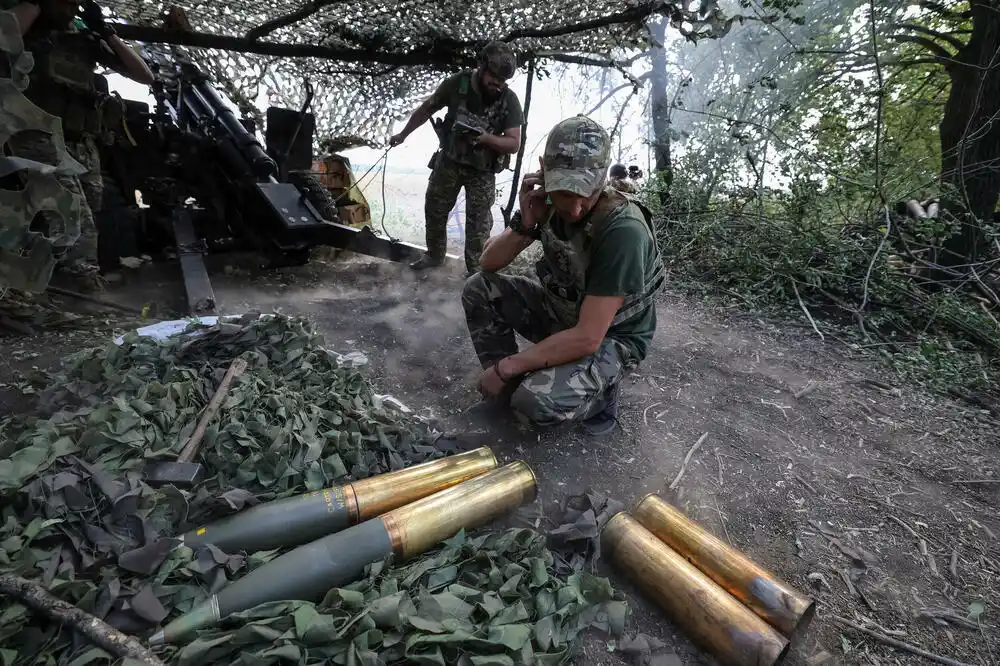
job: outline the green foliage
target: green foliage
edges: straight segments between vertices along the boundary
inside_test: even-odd
[[[945,195],[938,184],[941,159],[939,128],[950,85],[949,73],[933,57],[967,39],[969,18],[907,2],[892,5],[856,3],[802,3],[792,11],[807,18],[806,22],[748,23],[720,41],[677,47],[673,65],[682,72],[671,105],[673,172],[650,177],[645,193],[655,207],[665,189],[670,192],[666,209],[661,211],[661,242],[674,279],[702,293],[726,294],[752,310],[790,314],[813,328],[803,309],[827,332],[833,327],[859,349],[882,354],[903,374],[944,384],[986,387],[997,378],[1000,326],[979,298],[1000,289],[995,260],[988,258],[973,273],[938,269],[943,245],[962,230],[954,215],[898,216],[898,202],[931,200]],[[979,223],[988,238],[998,239],[996,226],[988,220]]]
[[[892,238],[887,238],[884,217],[861,223],[845,217],[837,206],[844,202],[812,181],[794,181],[789,192],[765,192],[763,198],[747,199],[732,195],[716,197],[709,208],[685,212],[681,205],[691,197],[675,189],[670,211],[661,211],[660,243],[676,283],[702,293],[728,294],[753,310],[797,317],[811,327],[801,308],[806,308],[822,330],[836,329],[840,335],[854,340],[857,349],[880,350],[904,373],[917,379],[931,379],[943,386],[962,385],[988,389],[1000,376],[1000,324],[984,309],[969,286],[928,291],[918,286],[922,272],[895,254]],[[919,228],[929,235],[940,235],[941,224],[930,222]],[[922,243],[931,243],[931,238],[920,237]]]
[[[629,607],[606,579],[580,573],[564,577],[552,574],[554,561],[542,535],[529,529],[512,529],[470,538],[461,532],[414,563],[392,565],[391,559],[368,567],[364,578],[343,588],[331,590],[320,604],[292,601],[266,604],[233,615],[225,627],[205,631],[174,655],[178,666],[213,663],[245,665],[261,663],[262,658],[282,653],[294,663],[318,663],[322,660],[369,665],[407,663],[445,666],[450,664],[512,666],[516,664],[564,664],[578,651],[580,632],[592,625],[620,636]]]
[[[171,538],[251,505],[394,470],[456,452],[455,445],[442,443],[425,423],[408,417],[384,402],[352,359],[329,350],[307,321],[281,315],[247,316],[238,320],[189,327],[188,334],[160,341],[132,333],[102,349],[85,349],[67,359],[59,376],[33,376],[22,388],[39,396],[39,413],[0,419],[0,450],[9,453],[0,462],[0,574],[16,574],[41,585],[54,595],[139,637],[196,606],[229,583],[284,551],[229,554],[209,544],[192,550]],[[263,605],[164,652],[172,664],[207,664],[344,663],[536,663],[560,663],[577,649],[582,628],[593,625],[620,630],[627,608],[607,580],[576,572],[568,563],[573,544],[549,552],[544,535],[529,530],[457,536],[425,556],[400,564],[389,561],[369,567],[363,580],[330,593],[322,604],[292,602]],[[105,651],[78,644],[72,632],[8,597],[0,598],[0,653],[9,666],[80,664],[109,661]],[[146,484],[141,470],[148,461],[174,458],[190,434],[226,369],[235,357],[247,360],[249,369],[236,379],[206,433],[198,459],[209,469],[208,479],[191,490]]]

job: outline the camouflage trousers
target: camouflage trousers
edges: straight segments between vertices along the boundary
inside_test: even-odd
[[[56,176],[60,184],[74,194],[84,196],[86,205],[81,206],[80,237],[76,244],[68,250],[60,263],[69,268],[85,264],[97,265],[98,239],[94,216],[101,208],[103,184],[98,148],[92,137],[86,136],[79,139],[66,139],[67,149],[71,156],[89,170],[80,176]],[[7,141],[14,155],[53,165],[57,164],[57,156],[49,134],[35,129],[15,134]],[[43,211],[39,214],[46,227],[45,234],[54,235],[55,230],[62,228],[63,222],[59,216],[49,211]]]
[[[478,273],[468,278],[463,289],[462,301],[471,338],[479,360],[485,368],[519,351],[514,332],[535,344],[565,328],[549,305],[542,285],[532,278],[491,273]],[[510,407],[522,418],[535,425],[551,426],[570,421],[584,420],[600,412],[609,394],[635,364],[626,350],[611,338],[605,338],[597,352],[565,364],[528,373],[511,396]]]
[[[485,242],[489,237],[493,224],[491,209],[496,199],[495,174],[458,164],[439,153],[431,174],[425,196],[426,243],[430,257],[439,260],[446,255],[448,217],[455,204],[460,191],[464,186],[466,195],[465,254],[466,267],[470,273],[478,271],[480,258]]]

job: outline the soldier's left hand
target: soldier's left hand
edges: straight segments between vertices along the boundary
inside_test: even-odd
[[[95,0],[84,0],[81,17],[86,24],[88,28],[103,37],[107,37],[114,33],[114,30],[106,23],[102,9]]]
[[[478,383],[478,388],[481,394],[484,398],[491,399],[497,398],[505,388],[506,384],[497,373],[494,365],[483,371]]]
[[[491,134],[484,132],[478,134],[474,135],[470,138],[472,145],[477,146],[483,145],[490,148],[493,137]]]

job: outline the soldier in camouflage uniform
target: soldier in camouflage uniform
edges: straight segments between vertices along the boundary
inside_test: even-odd
[[[663,287],[665,275],[648,209],[633,198],[607,186],[610,139],[603,127],[581,115],[559,122],[549,134],[540,171],[525,175],[520,188],[520,207],[506,230],[488,241],[482,256],[482,271],[467,280],[462,299],[471,338],[483,368],[478,387],[485,398],[508,403],[523,420],[544,426],[579,420],[593,434],[611,433],[617,421],[618,386],[624,375],[646,357],[656,326],[655,296]],[[496,273],[537,240],[542,242],[543,256],[536,265],[537,279]],[[535,344],[519,352],[515,331]]]
[[[76,0],[25,0],[11,10],[18,17],[25,50],[32,53],[34,62],[25,96],[43,110],[61,119],[66,148],[71,155],[87,169],[81,176],[59,176],[60,183],[72,193],[84,195],[86,204],[81,207],[79,241],[63,256],[61,268],[74,275],[91,275],[97,272],[97,233],[93,214],[101,209],[102,181],[98,143],[121,124],[121,101],[109,95],[99,93],[95,85],[97,64],[107,66],[140,83],[153,84],[153,75],[142,59],[117,37],[113,28],[105,22],[101,8],[92,0],[85,1],[79,20],[74,20],[79,4]],[[55,164],[56,156],[51,139],[44,131],[33,130],[16,133],[7,141],[12,155],[50,164]],[[62,223],[56,216],[42,212],[45,225],[50,227]]]
[[[460,189],[465,188],[466,204],[465,263],[470,275],[478,270],[480,254],[493,226],[492,208],[496,195],[496,174],[507,168],[510,155],[519,151],[523,113],[517,95],[507,87],[506,81],[512,77],[516,69],[516,58],[510,47],[499,41],[485,46],[475,70],[463,71],[446,79],[433,94],[414,111],[403,130],[390,138],[390,146],[396,146],[443,107],[448,109],[443,122],[435,125],[442,147],[431,159],[431,173],[425,197],[427,255],[410,265],[418,270],[442,265],[445,259],[448,215],[455,205]]]
[[[636,193],[636,189],[633,183],[628,180],[629,175],[625,166],[621,164],[614,164],[609,171],[610,180],[609,184],[615,189],[623,192],[632,194]]]

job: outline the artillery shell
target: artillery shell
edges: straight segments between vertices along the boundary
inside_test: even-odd
[[[670,614],[670,618],[698,644],[727,666],[773,666],[782,662],[788,651],[789,643],[783,636],[627,514],[623,512],[616,515],[605,526],[601,537],[602,547],[616,565],[630,574],[638,586]]]
[[[287,600],[321,600],[330,589],[349,583],[359,577],[367,564],[381,560],[392,552],[402,560],[421,553],[461,530],[476,527],[526,502],[534,501],[536,493],[535,477],[528,464],[518,461],[469,480],[367,521],[299,547],[267,563],[224,588],[205,603],[170,623],[150,639],[151,644],[171,643],[190,632],[217,622],[228,615],[267,602]]]
[[[496,460],[490,448],[482,447],[471,451],[446,457],[397,471],[371,477],[341,486],[333,487],[259,505],[185,534],[182,539],[184,545],[193,548],[210,543],[230,554],[241,551],[254,552],[304,544],[310,542],[485,473],[496,468]]]
[[[815,602],[797,591],[735,549],[717,538],[689,519],[680,511],[656,495],[649,495],[641,500],[630,513],[635,520],[767,622],[795,643],[809,625],[815,612]]]

